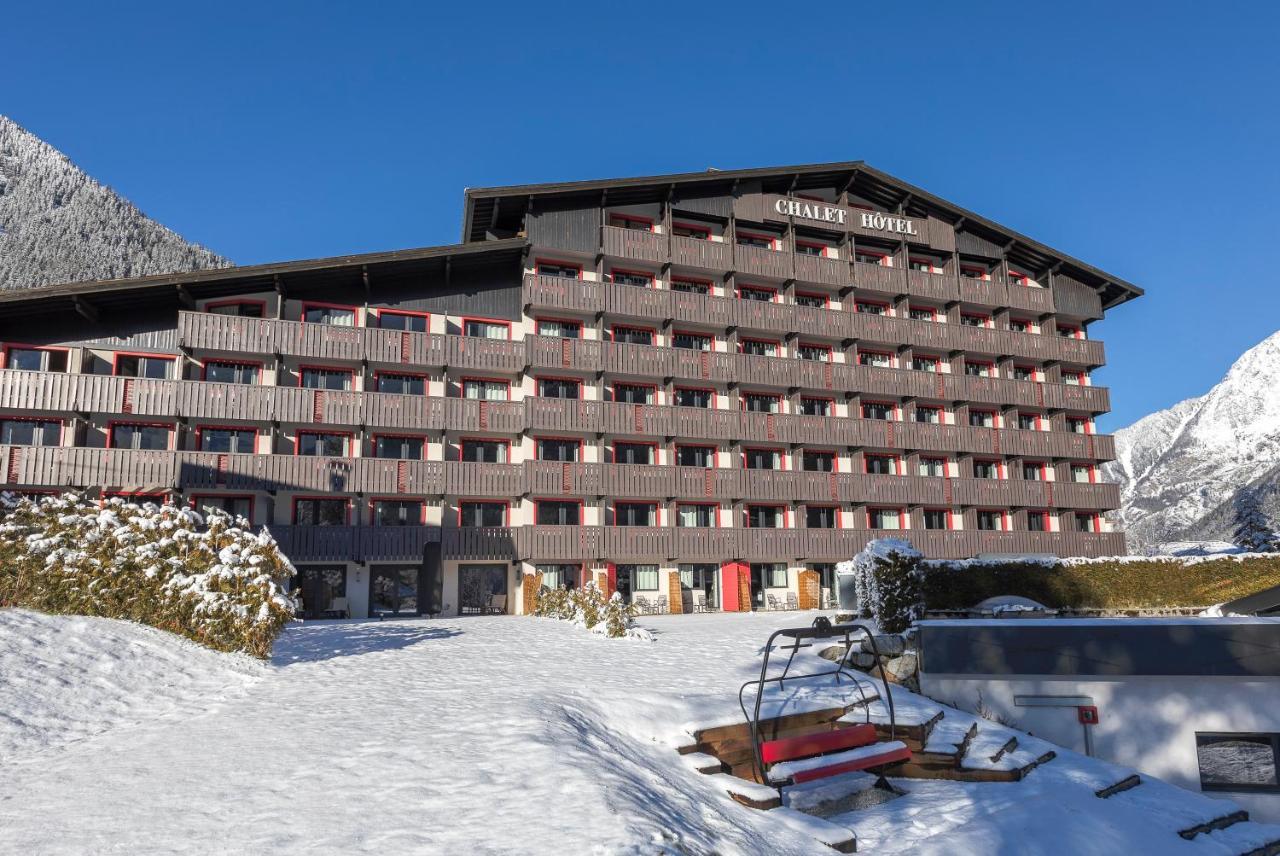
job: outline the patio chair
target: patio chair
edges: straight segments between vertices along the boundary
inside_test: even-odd
[[[668,596],[664,595],[659,595],[655,609],[655,614],[666,614],[670,611],[669,606]]]
[[[768,610],[781,610],[782,606],[776,596],[768,593],[767,598]]]
[[[697,590],[692,593],[693,613],[707,612],[707,601],[705,591]]]
[[[328,618],[350,618],[349,603],[348,598],[344,597],[335,597],[330,602],[329,607],[323,612],[323,617]]]
[[[795,611],[799,609],[798,598],[796,594],[792,592],[788,592],[786,599],[786,607],[788,610]]]
[[[485,611],[489,614],[506,614],[506,602],[507,596],[504,594],[493,594]]]
[[[631,603],[635,610],[640,614],[648,614],[650,609],[649,601],[645,597],[636,595],[638,596],[633,596]]]

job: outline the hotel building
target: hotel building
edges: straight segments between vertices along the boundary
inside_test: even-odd
[[[1102,343],[1086,335],[1105,310],[1143,293],[1131,284],[856,161],[847,163],[467,190],[460,245],[40,288],[0,294],[0,458],[7,488],[32,493],[70,488],[226,508],[268,527],[297,566],[308,612],[346,611],[355,616],[528,610],[540,586],[596,581],[656,611],[812,607],[829,599],[834,565],[876,537],[900,536],[934,558],[1022,552],[1082,557],[1124,553],[1124,539],[1103,516],[1118,505],[1117,488],[1097,478],[1115,443],[1093,429],[1109,395],[1090,378],[1104,362]]]

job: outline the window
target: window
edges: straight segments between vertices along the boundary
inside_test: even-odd
[[[1083,339],[1084,337],[1080,328],[1067,325],[1058,324],[1056,328],[1057,335],[1060,337],[1069,338]]]
[[[348,500],[340,498],[299,498],[294,501],[294,523],[300,525],[348,525]]]
[[[1027,287],[1031,286],[1031,280],[1026,274],[1010,269],[1008,272],[1007,277],[1009,284]]]
[[[302,307],[302,320],[307,323],[325,324],[332,326],[353,327],[357,326],[357,312],[355,307],[321,304],[310,304],[304,303]]]
[[[656,389],[652,386],[639,384],[615,383],[613,387],[613,399],[617,402],[636,404],[653,404],[656,396]]]
[[[886,421],[891,421],[896,419],[896,404],[889,402],[864,402],[861,406],[862,418]]]
[[[836,468],[836,455],[835,451],[819,450],[806,450],[802,453],[802,467],[803,471],[826,472],[834,472]]]
[[[1036,371],[1034,367],[1022,365],[1015,365],[1013,368],[1013,377],[1015,380],[1028,381],[1034,381],[1036,378]]]
[[[994,367],[991,363],[965,360],[964,369],[965,374],[969,376],[988,378],[996,376]]]
[[[1280,791],[1280,733],[1196,733],[1196,743],[1201,789],[1205,791],[1270,792]]]
[[[996,427],[997,420],[995,411],[985,410],[969,410],[969,425],[972,427],[979,427],[992,428]]]
[[[651,465],[655,464],[655,447],[647,443],[625,442],[615,442],[613,446],[613,461],[618,464]]]
[[[535,438],[537,460],[568,462],[576,462],[580,460],[581,444],[577,439],[557,438]]]
[[[614,526],[657,526],[657,504],[646,502],[616,502],[614,506]]]
[[[372,524],[376,526],[402,526],[421,525],[423,521],[424,509],[424,502],[413,500],[385,499],[374,499],[372,503]]]
[[[1027,333],[1031,333],[1031,322],[1023,319],[1009,319],[1009,330],[1013,332]]]
[[[1001,478],[1001,466],[999,461],[974,459],[973,464],[973,474],[974,478],[996,480]]]
[[[885,508],[869,508],[868,513],[868,525],[869,529],[886,530],[899,530],[903,528],[902,524],[905,513],[899,509]]]
[[[747,527],[752,528],[783,528],[785,524],[785,507],[770,505],[748,505],[746,509],[747,515]]]
[[[462,334],[467,337],[482,338],[500,340],[509,340],[511,336],[511,326],[509,322],[478,319],[464,319],[462,323]]]
[[[507,522],[508,508],[506,502],[494,501],[481,501],[469,500],[459,502],[459,519],[458,526],[463,527],[496,527],[505,526]]]
[[[477,400],[494,401],[505,401],[509,400],[510,389],[509,382],[502,380],[476,379],[462,379],[462,394],[464,398]]]
[[[1095,533],[1100,531],[1100,519],[1098,515],[1093,513],[1077,512],[1074,515],[1076,532]]]
[[[510,458],[509,451],[509,444],[506,440],[488,439],[473,439],[469,438],[461,440],[459,456],[461,461],[483,463],[508,463]]]
[[[534,567],[542,578],[542,585],[553,590],[559,588],[573,589],[577,587],[580,573],[580,566],[571,564],[539,564]]]
[[[1094,483],[1096,480],[1096,472],[1094,467],[1089,464],[1070,464],[1071,480],[1076,483]]]
[[[714,391],[710,389],[696,388],[686,388],[676,387],[673,391],[675,405],[686,407],[713,408]]]
[[[537,335],[573,339],[581,339],[582,327],[581,321],[569,321],[557,319],[537,319],[536,324]]]
[[[912,363],[913,370],[934,373],[940,373],[941,362],[940,358],[935,356],[913,356]]]
[[[612,329],[612,341],[622,343],[644,345],[653,345],[655,336],[654,330],[629,326],[615,325]]]
[[[937,321],[937,310],[931,307],[919,307],[913,306],[909,308],[908,312],[910,320],[925,321]]]
[[[198,446],[199,451],[208,452],[247,454],[256,453],[257,432],[252,428],[201,426],[197,428]]]
[[[838,509],[834,506],[812,506],[806,506],[806,527],[812,529],[837,529]]]
[[[425,395],[427,391],[427,380],[424,376],[418,375],[383,373],[376,373],[376,388],[377,392],[410,395]]]
[[[350,435],[339,433],[328,433],[299,431],[296,438],[295,453],[300,456],[346,457],[350,455]]]
[[[832,347],[828,345],[824,345],[808,343],[800,343],[797,350],[797,355],[800,359],[812,361],[828,362],[832,362]]]
[[[826,295],[813,293],[796,292],[793,296],[794,303],[799,306],[803,306],[815,308],[827,308],[829,305],[829,299]]]
[[[199,511],[203,511],[211,508],[221,510],[235,517],[239,517],[252,521],[253,498],[249,496],[197,495],[191,498],[192,507]]]
[[[373,442],[374,458],[386,459],[424,460],[425,437],[382,435],[375,435]]]
[[[914,415],[915,421],[919,423],[936,424],[941,424],[941,408],[934,406],[918,406],[915,408]]]
[[[1022,430],[1040,430],[1041,426],[1041,415],[1033,413],[1018,413],[1018,428]]]
[[[706,295],[710,294],[711,288],[710,282],[686,279],[673,278],[670,282],[670,287],[672,291]]]
[[[981,531],[1005,531],[1006,514],[1002,511],[996,510],[977,510],[977,529]]]
[[[741,286],[738,289],[738,295],[739,299],[761,302],[773,302],[776,298],[776,290],[761,287]]]
[[[641,231],[653,231],[653,220],[648,218],[636,215],[616,213],[609,213],[608,225],[619,228]]]
[[[711,468],[716,466],[716,448],[712,446],[688,446],[680,445],[675,448],[677,466]]]
[[[960,317],[961,324],[965,326],[976,327],[989,327],[991,324],[990,316],[977,315],[973,314],[962,314]]]
[[[1080,386],[1085,385],[1086,372],[1082,371],[1076,371],[1064,370],[1062,373],[1062,379],[1064,384]]]
[[[944,458],[937,458],[921,457],[918,462],[918,475],[925,477],[945,477],[947,474],[947,460]]]
[[[776,239],[770,236],[743,232],[738,231],[735,235],[735,241],[737,245],[742,246],[753,247],[765,249],[774,249]]]
[[[923,512],[923,521],[925,530],[947,530],[951,529],[951,514],[949,510],[945,509],[925,509]]]
[[[681,332],[673,333],[672,344],[674,348],[704,351],[711,351],[713,339],[710,335],[704,334]]]
[[[960,270],[960,276],[967,279],[974,280],[985,280],[989,279],[989,272],[986,267],[971,265],[961,265]]]
[[[580,399],[581,382],[575,379],[553,378],[538,378],[537,383],[537,393],[541,398]]]
[[[651,273],[638,271],[620,270],[614,269],[610,274],[610,279],[614,284],[628,286],[648,288],[654,287],[655,276]]]
[[[712,229],[710,226],[685,222],[674,222],[672,225],[672,234],[678,237],[692,238],[698,240],[710,240],[712,233]]]
[[[865,301],[855,301],[856,312],[863,314],[868,314],[886,316],[890,314],[890,308],[888,304]]]
[[[1072,433],[1081,434],[1086,434],[1090,433],[1090,424],[1088,419],[1084,417],[1078,417],[1068,416],[1066,419],[1067,430]]]
[[[56,372],[65,372],[67,368],[67,351],[58,349],[25,348],[21,347],[7,347],[5,351],[5,368],[16,370]]]
[[[116,353],[113,368],[115,375],[127,377],[161,379],[169,379],[175,362],[175,357],[166,357]]]
[[[858,351],[858,364],[862,366],[868,366],[884,368],[893,368],[893,355],[885,352],[865,351]]]
[[[59,446],[61,441],[62,425],[61,420],[51,419],[23,419],[5,418],[0,421],[0,443],[27,446]]]
[[[890,475],[899,475],[898,457],[893,455],[877,454],[867,454],[864,458],[864,469],[867,474]]]
[[[745,410],[751,412],[777,413],[781,412],[781,398],[777,395],[761,393],[743,393],[742,401]]]
[[[739,345],[740,353],[751,355],[775,357],[779,356],[780,343],[776,341],[771,341],[745,338],[740,340]]]
[[[554,500],[536,500],[535,505],[535,524],[540,525],[581,525],[581,514],[582,504],[576,501]]]
[[[207,360],[204,365],[202,377],[205,381],[251,385],[259,384],[260,368],[259,364],[216,360]]]
[[[833,402],[831,399],[811,397],[801,397],[800,402],[800,410],[803,415],[816,416],[831,416],[833,412]]]
[[[212,314],[240,317],[261,318],[265,317],[265,303],[261,301],[248,301],[232,300],[206,304],[205,311]]]
[[[1045,469],[1047,465],[1043,462],[1024,461],[1022,467],[1023,480],[1046,481]]]
[[[302,388],[341,391],[348,391],[352,389],[353,383],[353,371],[348,369],[338,369],[318,367],[304,367],[299,369],[299,384]]]
[[[109,432],[109,448],[116,448],[142,450],[169,450],[172,427],[167,425],[132,423],[112,423]]]
[[[886,254],[866,249],[859,248],[854,250],[854,260],[861,263],[882,266],[889,266],[890,257]]]
[[[910,270],[927,273],[940,273],[940,270],[931,259],[918,257],[911,257],[909,261]]]
[[[788,588],[788,579],[787,566],[782,563],[750,563],[749,568],[752,577],[760,580],[762,585],[769,588]]]
[[[1028,531],[1037,532],[1050,532],[1049,517],[1048,511],[1036,511],[1032,510],[1027,512],[1027,525]]]
[[[377,326],[382,329],[399,330],[397,331],[424,333],[429,332],[430,317],[424,313],[379,309],[376,314]]]
[[[795,252],[800,255],[817,256],[826,256],[828,247],[824,244],[798,240],[798,238],[795,243]]]
[[[743,451],[744,467],[748,469],[762,469],[777,470],[782,469],[782,451],[774,449],[748,448]]]
[[[618,565],[619,574],[626,574],[632,581],[633,589],[637,591],[657,591],[659,587],[659,569],[657,565],[649,564],[642,565]]]
[[[538,260],[535,268],[537,275],[552,277],[572,279],[581,279],[581,267],[570,263]]]
[[[697,503],[678,503],[676,511],[676,526],[686,528],[712,528],[716,527],[717,506],[713,504]]]

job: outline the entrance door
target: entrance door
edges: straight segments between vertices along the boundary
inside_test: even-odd
[[[633,576],[633,567],[630,565],[616,565],[616,591],[620,594],[622,599],[625,604],[630,604],[632,601],[632,595],[634,583]]]
[[[507,596],[508,576],[508,566],[504,564],[474,564],[459,566],[459,588],[460,614],[466,615],[489,614],[504,614],[508,612]]]
[[[298,574],[294,586],[301,596],[302,601],[301,614],[304,619],[322,618],[327,611],[341,607],[345,610],[346,590],[346,568],[340,565],[334,566],[307,565],[297,567]]]
[[[371,567],[370,613],[374,616],[386,617],[416,615],[420,614],[421,565],[381,565]]]
[[[718,586],[719,566],[714,564],[681,564],[679,567],[685,612],[713,611],[720,607]]]

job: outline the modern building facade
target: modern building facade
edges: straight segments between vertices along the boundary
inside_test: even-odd
[[[1086,335],[1105,310],[1141,294],[1136,287],[858,162],[466,191],[463,243],[452,246],[36,289],[0,295],[0,460],[8,489],[49,492],[69,487],[227,508],[269,528],[298,566],[308,611],[346,610],[355,615],[527,610],[539,586],[590,580],[661,611],[817,606],[830,594],[834,564],[877,536],[903,536],[931,557],[966,557],[981,553],[1118,554],[1125,544],[1103,516],[1118,505],[1117,487],[1098,481],[1098,464],[1113,457],[1113,439],[1093,431],[1109,397],[1090,377],[1103,362],[1102,344]]]

